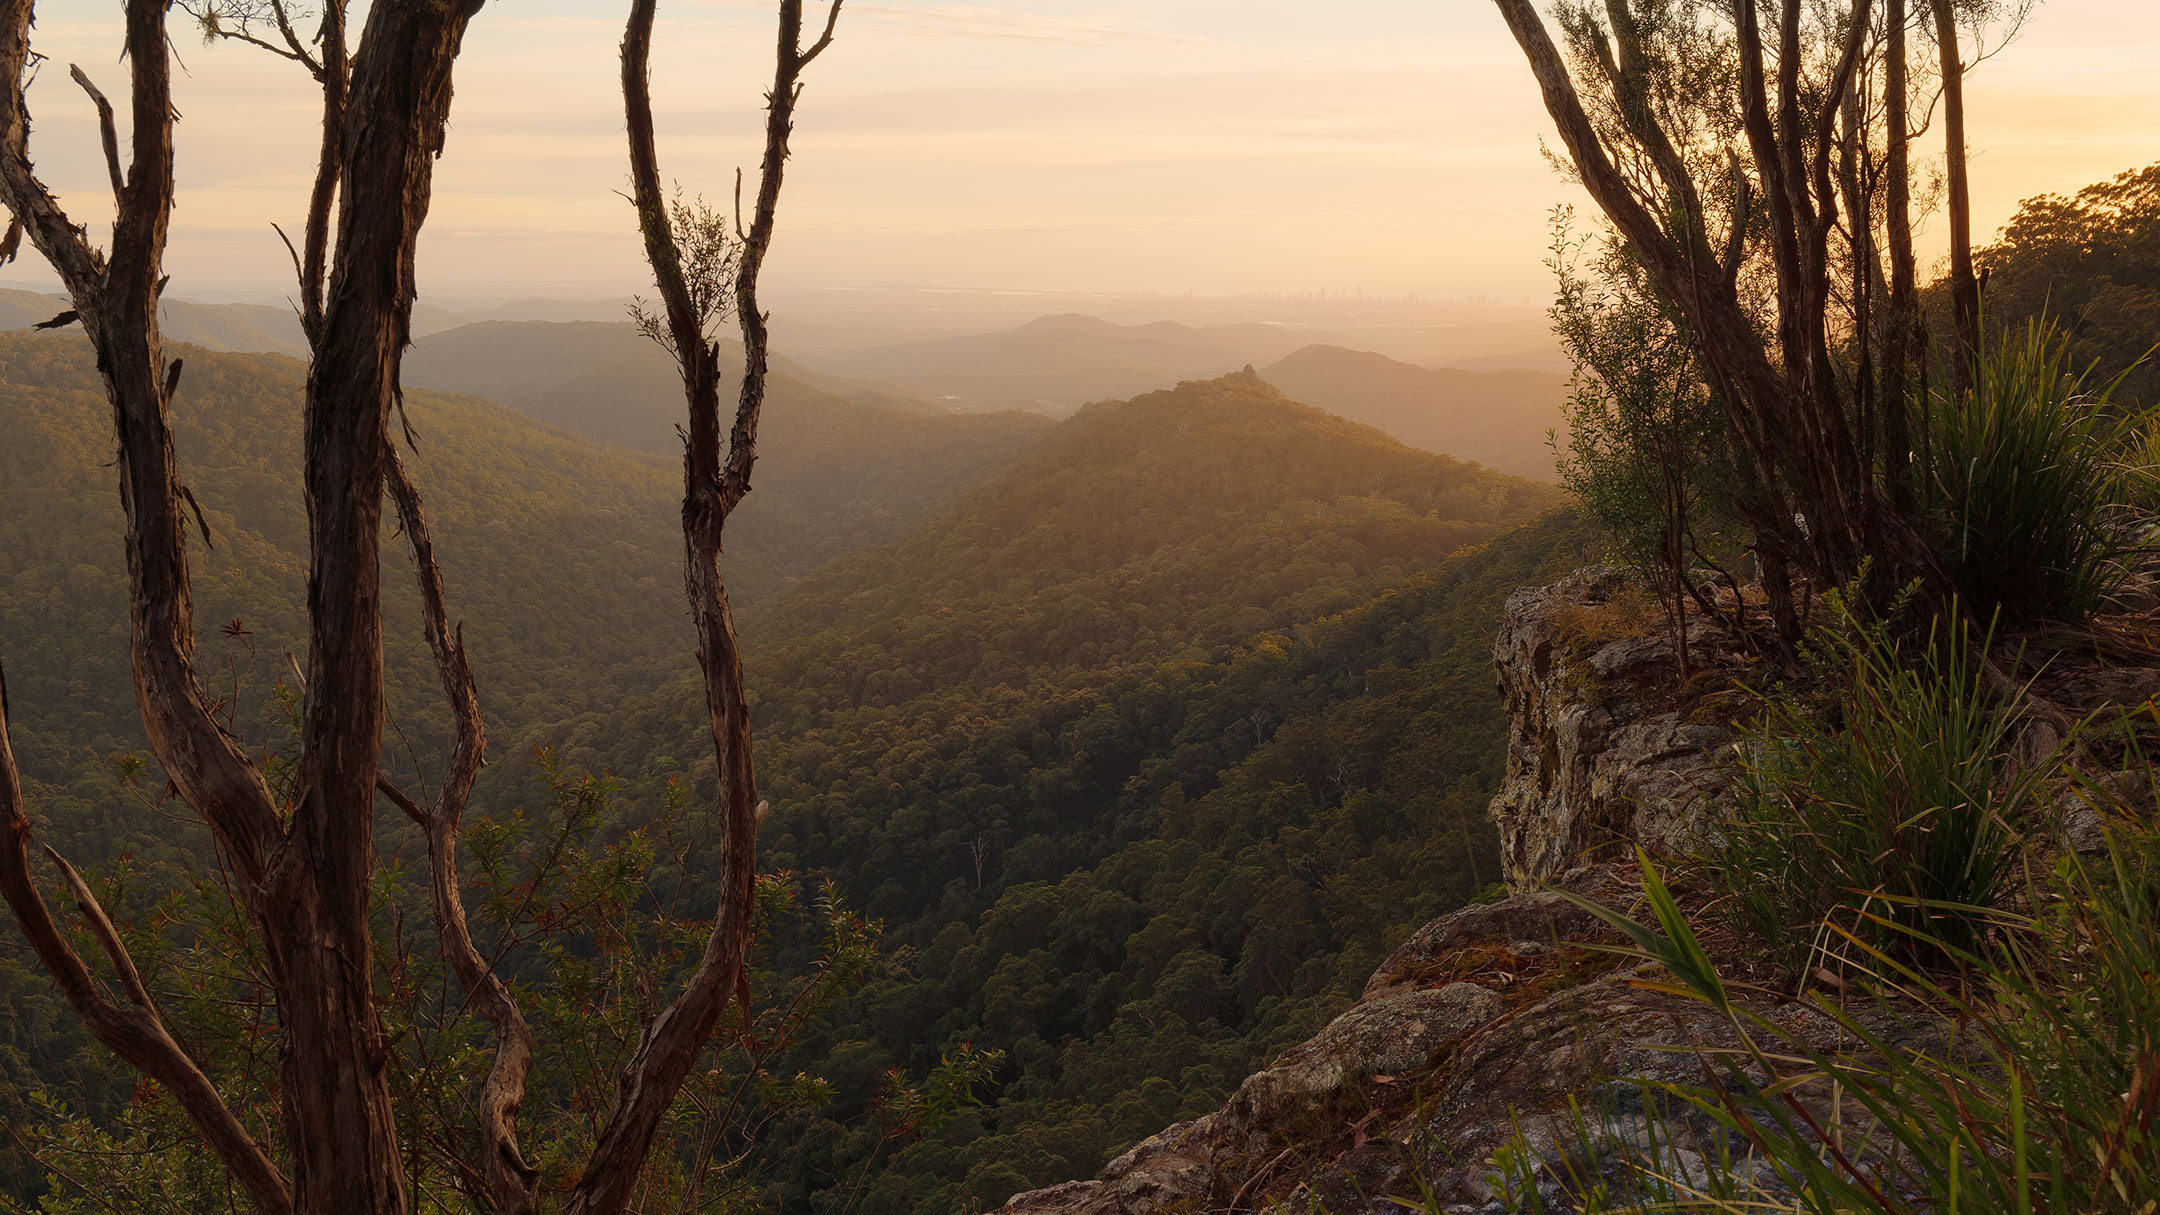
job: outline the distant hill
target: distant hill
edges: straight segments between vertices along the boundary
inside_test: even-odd
[[[490,768],[489,784],[529,777],[520,739],[595,702],[606,703],[687,663],[692,643],[680,589],[679,474],[669,461],[587,441],[482,400],[412,390],[405,404],[420,441],[408,458],[430,507],[454,613],[463,623],[502,765]],[[32,779],[51,783],[40,809],[54,821],[80,823],[63,803],[76,795],[93,803],[123,794],[101,766],[110,752],[142,748],[129,666],[120,509],[113,490],[111,421],[87,343],[78,335],[0,334],[0,601],[0,641],[19,746]],[[237,681],[247,687],[237,730],[261,738],[263,699],[290,652],[304,652],[305,522],[300,492],[301,362],[272,355],[239,355],[176,347],[186,363],[174,406],[182,474],[201,504],[215,547],[192,544],[204,669],[221,691]],[[385,534],[386,648],[399,733],[398,762],[428,751],[441,715],[401,543]],[[787,580],[792,538],[748,525],[731,532],[730,578],[751,601]],[[91,861],[144,842],[135,831],[165,829],[153,815],[89,818],[111,829],[89,830],[80,849]],[[219,626],[238,619],[250,636],[226,638]]]
[[[183,342],[220,352],[273,353],[302,358],[308,353],[297,314],[289,304],[209,303],[167,298],[160,305],[160,327],[165,340]],[[0,287],[0,331],[29,329],[72,308],[72,303],[61,294]],[[424,304],[415,304],[412,320],[413,333],[421,336],[468,322],[466,317]]]
[[[1549,319],[1540,310],[1530,315],[1518,315],[1497,319],[1480,319],[1409,330],[1395,340],[1357,341],[1356,347],[1374,349],[1420,366],[1491,370],[1526,369],[1568,373],[1573,367],[1551,331]]]
[[[760,642],[832,628],[886,633],[897,619],[917,617],[930,604],[960,615],[938,629],[962,628],[987,652],[1004,636],[1030,655],[1029,667],[1098,664],[1117,656],[1210,640],[1225,642],[1354,596],[1357,582],[1396,565],[1425,563],[1559,502],[1552,489],[1408,448],[1383,434],[1294,402],[1255,375],[1241,373],[1082,409],[1035,449],[965,494],[951,511],[895,549],[867,549],[820,572],[773,606]],[[1066,613],[1089,601],[1089,622],[1073,634],[1031,610],[1013,610],[1012,596],[1053,592]]]
[[[1224,374],[1245,365],[1271,362],[1326,334],[1259,324],[1198,328],[1172,322],[1121,325],[1079,314],[1046,316],[1011,330],[821,355],[819,365],[830,372],[888,382],[968,411],[1019,409],[1062,417],[1087,401],[1126,398],[1187,380]]]
[[[878,390],[866,386],[859,401],[811,387],[788,373],[792,365],[777,358],[762,422],[753,502],[798,540],[792,569],[801,572],[847,549],[889,542],[974,481],[1004,464],[1049,429],[1044,419],[1015,411],[979,417],[888,408]],[[423,339],[406,356],[403,377],[412,386],[479,394],[547,423],[673,460],[681,451],[677,428],[684,409],[678,376],[667,355],[624,322],[525,322],[476,323]],[[731,405],[739,382],[739,357],[723,352],[723,401]]]
[[[160,305],[161,330],[168,341],[187,342],[213,351],[266,352],[304,357],[305,343],[296,315],[288,308],[251,304],[204,304],[168,299]],[[74,307],[63,295],[14,289],[0,289],[0,330],[27,330]],[[81,332],[68,328],[59,332]]]
[[[407,383],[487,396],[533,416],[601,440],[669,456],[681,450],[675,429],[682,412],[681,385],[668,355],[625,322],[527,320],[475,322],[420,339],[406,355],[403,374]],[[928,415],[952,414],[956,411],[893,386],[847,378],[807,368],[783,356],[772,356],[769,392],[773,401],[803,403],[830,398],[889,411]],[[723,342],[724,399],[731,399],[739,384],[739,345]]]
[[[1427,369],[1366,352],[1315,344],[1262,369],[1261,375],[1293,399],[1377,428],[1414,447],[1477,462],[1495,470],[1548,481],[1555,479],[1553,454],[1547,432],[1566,430],[1561,408],[1566,394],[1567,377],[1551,372],[1526,370],[1472,371],[1455,368]]]
[[[1085,1174],[1166,1120],[1217,1106],[1245,1073],[1340,1010],[1400,934],[1492,881],[1497,857],[1485,806],[1506,758],[1489,652],[1500,604],[1516,585],[1581,560],[1583,534],[1565,518],[1515,527],[1559,500],[1558,490],[1409,448],[1376,431],[1295,403],[1255,377],[1239,374],[1082,409],[1011,466],[981,482],[902,543],[847,556],[744,613],[762,791],[772,810],[759,836],[762,863],[818,879],[885,924],[909,971],[870,983],[832,1023],[850,1077],[920,1071],[964,1041],[1008,1052],[983,1111],[878,1162],[842,1133],[877,1088],[866,1081],[802,1133],[801,1142],[842,1144],[832,1157],[789,1154],[786,1210],[865,1168],[864,1215],[980,1209],[1014,1191]],[[647,785],[698,753],[695,679],[683,677],[576,730],[578,760]],[[775,939],[770,951],[806,958],[805,943]]]

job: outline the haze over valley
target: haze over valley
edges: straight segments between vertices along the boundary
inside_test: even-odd
[[[1355,3],[831,0],[51,0],[0,7],[0,1040],[0,1211],[25,1215],[1287,1215],[1836,1212],[1840,1215],[2148,1215],[2160,1183],[2160,542],[2160,6],[1895,0]]]

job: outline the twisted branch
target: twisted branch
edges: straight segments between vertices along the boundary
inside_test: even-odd
[[[496,1031],[496,1055],[481,1089],[478,1114],[487,1202],[504,1215],[535,1209],[538,1172],[520,1154],[515,1122],[533,1063],[533,1036],[512,994],[474,944],[465,912],[457,869],[457,848],[464,810],[485,755],[486,737],[471,667],[461,636],[448,622],[443,582],[421,500],[393,446],[386,479],[412,557],[421,593],[423,627],[453,721],[454,741],[449,770],[432,812],[423,810],[399,792],[391,798],[422,826],[427,836],[433,912],[443,956],[474,1007]]]

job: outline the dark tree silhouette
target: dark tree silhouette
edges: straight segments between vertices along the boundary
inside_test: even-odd
[[[376,797],[384,797],[420,825],[427,841],[434,921],[448,967],[495,1033],[495,1054],[479,1092],[477,1155],[461,1167],[461,1183],[477,1208],[506,1213],[538,1209],[537,1174],[519,1148],[516,1120],[532,1065],[532,1036],[509,989],[473,943],[462,902],[456,853],[464,809],[487,744],[470,663],[450,612],[422,501],[396,453],[389,428],[415,293],[415,251],[446,133],[458,47],[482,0],[375,0],[350,47],[345,0],[324,3],[314,39],[301,37],[283,0],[209,0],[186,7],[211,35],[249,43],[303,65],[322,91],[323,135],[300,245],[290,243],[311,359],[303,430],[309,533],[309,643],[294,795],[281,796],[218,720],[196,670],[187,531],[194,505],[175,458],[170,407],[182,366],[162,356],[157,311],[174,180],[166,0],[128,0],[125,31],[132,122],[130,160],[123,170],[113,108],[84,72],[72,73],[96,106],[117,209],[109,251],[96,250],[31,169],[25,87],[34,68],[31,0],[0,2],[0,198],[12,215],[1,258],[26,236],[62,277],[74,307],[50,324],[80,320],[98,356],[118,439],[136,688],[151,748],[179,797],[208,824],[263,950],[281,1036],[282,1162],[252,1136],[172,1033],[92,891],[57,854],[47,853],[107,958],[119,990],[111,993],[57,925],[29,867],[32,829],[0,694],[0,890],[41,961],[92,1035],[171,1094],[259,1211],[401,1215],[408,1203],[369,933]],[[647,1025],[566,1208],[596,1215],[622,1210],[651,1149],[656,1128],[742,979],[754,864],[755,803],[740,661],[717,564],[725,515],[747,492],[765,376],[764,318],[756,306],[756,273],[771,237],[799,73],[830,42],[837,3],[816,46],[800,49],[801,2],[786,0],[763,172],[733,298],[751,357],[726,462],[719,458],[715,353],[694,325],[685,375],[695,366],[684,513],[687,556],[728,826],[720,907],[704,955],[681,995]],[[421,805],[382,775],[385,709],[379,549],[386,492],[394,505],[420,580],[423,623],[455,729],[449,765],[433,805]],[[652,176],[650,111],[642,102],[653,5],[638,0],[624,52],[634,143],[642,129],[646,176]]]

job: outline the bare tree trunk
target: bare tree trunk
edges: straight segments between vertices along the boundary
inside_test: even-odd
[[[1928,473],[1924,467],[1916,469],[1910,423],[1911,401],[1923,392],[1919,381],[1923,370],[1924,344],[1916,293],[1916,267],[1911,224],[1907,38],[1909,19],[1905,0],[1886,0],[1886,50],[1885,115],[1886,139],[1886,215],[1890,280],[1880,399],[1885,442],[1884,471],[1887,491],[1895,508],[1908,512],[1914,508],[1914,476]]]
[[[1874,214],[1870,162],[1867,152],[1867,137],[1859,94],[1849,92],[1843,104],[1838,153],[1838,180],[1846,205],[1849,267],[1848,286],[1852,324],[1850,343],[1854,361],[1850,395],[1858,448],[1856,463],[1860,478],[1874,478],[1879,444],[1873,293],[1879,277],[1874,241]]]
[[[367,906],[383,712],[378,550],[387,449],[386,424],[411,307],[413,254],[450,103],[450,67],[477,0],[376,0],[335,141],[346,173],[336,264],[310,335],[316,349],[305,406],[305,489],[310,521],[310,653],[296,805],[279,807],[258,771],[213,719],[196,678],[185,523],[168,411],[179,368],[162,362],[156,316],[162,250],[172,197],[172,120],[163,0],[131,0],[126,55],[132,74],[133,159],[123,183],[109,107],[78,71],[100,109],[109,168],[119,194],[109,266],[91,249],[30,171],[22,87],[31,4],[12,0],[0,32],[0,189],[32,240],[65,280],[99,358],[119,435],[138,694],[153,751],[184,800],[207,820],[231,858],[247,909],[263,944],[281,1026],[281,1113],[291,1160],[290,1185],[230,1124],[230,1114],[176,1062],[136,1043],[122,1054],[194,1098],[184,1106],[262,1210],[397,1215],[407,1204],[387,1081],[388,1047],[374,1006]],[[26,902],[11,899],[28,928],[37,912]],[[85,1023],[110,1021],[91,1004]]]
[[[1801,89],[1797,73],[1802,56],[1800,5],[1779,5],[1777,80],[1771,85],[1756,0],[1735,0],[1732,11],[1739,64],[1740,117],[1761,192],[1777,285],[1777,365],[1737,296],[1735,255],[1720,263],[1690,229],[1674,234],[1617,166],[1531,0],[1494,0],[1523,51],[1580,180],[1687,325],[1735,437],[1764,476],[1760,499],[1745,506],[1768,580],[1788,563],[1826,583],[1845,582],[1872,557],[1876,591],[1918,576],[1933,597],[1947,595],[1947,581],[1910,514],[1889,503],[1857,458],[1859,451],[1827,352],[1828,240],[1838,215],[1830,162],[1838,113],[1854,81],[1870,25],[1871,6],[1864,0],[1852,4],[1828,78],[1820,88]],[[1621,109],[1637,156],[1662,166],[1664,133],[1642,129],[1647,108],[1628,104],[1623,93]],[[1769,585],[1771,612],[1789,641],[1799,626],[1788,587]],[[1665,181],[1659,208],[1685,210],[1688,193]]]
[[[408,1204],[387,1077],[389,1052],[373,997],[368,895],[384,710],[379,551],[383,489],[391,464],[387,426],[414,295],[414,252],[430,200],[433,164],[444,143],[455,55],[478,0],[376,0],[362,35],[339,132],[342,168],[335,247],[307,389],[304,481],[310,521],[309,655],[296,804],[285,855],[269,885],[265,943],[285,1034],[281,1109],[292,1156],[296,1206],[301,1213],[395,1215]]]
[[[1931,0],[1935,21],[1943,91],[1951,290],[1957,346],[1951,362],[1952,391],[1959,403],[1972,386],[1972,362],[1979,348],[1979,292],[1972,262],[1970,204],[1963,91],[1963,67],[1953,0]]]
[[[98,359],[116,430],[129,582],[133,671],[147,736],[169,780],[210,825],[250,892],[262,881],[280,840],[277,807],[259,773],[220,727],[196,678],[185,490],[178,477],[169,407],[181,367],[163,361],[157,318],[164,246],[172,201],[172,115],[163,0],[129,0],[124,38],[130,75],[131,161],[123,174],[112,107],[80,68],[71,73],[95,103],[116,206],[109,258],[93,249],[31,170],[24,86],[33,6],[29,0],[8,0],[0,9],[0,199],[62,279]],[[93,1037],[166,1087],[260,1211],[292,1210],[286,1180],[170,1034],[111,924],[74,871],[48,850],[114,968],[128,1005],[111,1001],[56,928],[28,870],[29,821],[6,732],[4,689],[0,689],[0,825],[9,837],[0,851],[0,889],[41,960]]]
[[[757,799],[742,659],[720,565],[724,524],[749,489],[767,373],[766,327],[756,296],[758,276],[771,241],[802,70],[830,44],[842,3],[833,0],[822,36],[806,50],[801,45],[802,1],[780,0],[775,80],[768,97],[765,147],[750,227],[744,235],[733,300],[746,354],[743,381],[723,461],[718,393],[718,350],[685,283],[681,257],[661,191],[649,90],[649,67],[656,0],[633,0],[622,48],[622,70],[633,192],[647,255],[666,311],[666,335],[682,372],[687,408],[683,517],[686,591],[692,608],[719,784],[718,808],[722,819],[718,906],[699,964],[680,995],[651,1021],[620,1079],[616,1098],[568,1206],[573,1215],[613,1215],[627,1204],[662,1117],[731,998],[740,994],[747,1006],[746,954],[752,927],[756,832],[763,805]]]

